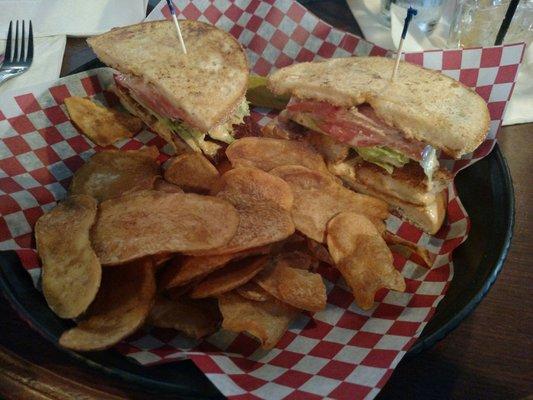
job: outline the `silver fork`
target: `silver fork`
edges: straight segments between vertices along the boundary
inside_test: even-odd
[[[13,21],[10,22],[9,27],[3,64],[0,67],[0,84],[10,79],[26,72],[31,66],[33,59],[33,35],[32,22],[29,20],[29,27],[27,49],[26,48],[26,37],[25,20],[22,21],[21,38],[19,42],[19,22],[17,19],[15,26],[15,37],[14,42],[12,39]]]

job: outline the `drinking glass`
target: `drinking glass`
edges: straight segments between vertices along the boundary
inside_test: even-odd
[[[381,0],[381,12],[384,23],[388,26],[390,26],[390,6],[392,2],[406,9],[410,6],[416,9],[418,13],[413,19],[413,23],[416,23],[423,32],[432,32],[440,18],[441,17],[444,0]]]
[[[506,13],[510,0],[459,0],[454,16],[451,23],[448,44],[451,47],[463,47],[490,46],[494,45],[498,32]],[[519,3],[506,35],[505,42],[510,43],[524,41],[529,44],[533,38],[533,0],[523,0]]]

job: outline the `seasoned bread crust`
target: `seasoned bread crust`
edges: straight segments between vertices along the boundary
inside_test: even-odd
[[[174,105],[184,111],[186,122],[205,132],[225,121],[234,111],[241,101],[246,91],[248,75],[248,66],[245,52],[239,43],[229,34],[211,25],[196,21],[182,20],[180,26],[187,49],[187,54],[182,53],[176,33],[176,29],[172,21],[159,21],[147,22],[115,29],[101,35],[87,39],[88,43],[101,61],[121,72],[141,77]]]
[[[444,221],[446,214],[446,210],[447,198],[445,189],[438,193],[435,197],[434,201],[425,205],[415,205],[400,200],[394,197],[389,196],[371,187],[365,185],[357,181],[348,181],[343,178],[343,182],[353,190],[365,194],[381,199],[387,202],[395,214],[410,222],[427,233],[434,234],[439,231]]]
[[[489,128],[490,119],[486,103],[477,93],[460,83],[438,72],[401,61],[395,82],[391,82],[390,77],[395,64],[393,59],[382,57],[350,57],[331,59],[324,61],[295,64],[278,70],[269,77],[268,86],[275,94],[287,94],[300,98],[326,102],[345,107],[355,106],[367,102],[384,122],[401,130],[406,137],[425,142],[443,151],[453,157],[457,158],[476,149],[484,139]]]

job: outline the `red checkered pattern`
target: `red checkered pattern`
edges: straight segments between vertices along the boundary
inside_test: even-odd
[[[469,220],[452,184],[448,189],[448,218],[438,235],[430,236],[393,216],[388,221],[388,229],[400,236],[427,248],[436,260],[431,270],[422,267],[415,256],[409,259],[395,253],[394,265],[406,278],[407,288],[404,294],[383,290],[377,293],[375,307],[365,312],[355,306],[349,289],[334,269],[322,265],[320,271],[326,280],[328,295],[328,309],[313,315],[301,314],[274,350],[262,352],[248,336],[219,332],[200,344],[168,330],[156,329],[140,332],[116,346],[116,350],[146,365],[191,358],[225,396],[233,398],[288,399],[371,399],[377,395],[402,357],[420,334],[445,293],[453,274],[451,252],[468,236]],[[41,214],[63,198],[72,173],[99,148],[77,132],[66,116],[63,100],[70,95],[89,96],[105,104],[112,104],[117,100],[104,90],[111,82],[111,70],[99,69],[58,80],[52,88],[42,84],[14,97],[0,99],[0,250],[16,250],[36,283],[40,274],[32,237],[32,227]],[[387,51],[348,33],[332,28],[294,1],[220,0],[216,2],[179,0],[175,2],[182,17],[210,22],[234,35],[246,48],[253,72],[263,74],[296,61],[355,55],[390,55]],[[455,172],[489,153],[493,146],[505,107],[511,95],[524,46],[520,44],[481,49],[434,51],[406,54],[408,61],[441,71],[475,89],[489,104],[491,124],[487,140],[472,154],[459,161],[443,159],[443,163]],[[144,131],[132,139],[119,142],[117,147],[129,149],[152,143],[166,151],[163,142],[149,131]],[[274,115],[267,110],[254,110],[252,118],[263,125]],[[147,19],[169,18],[168,11],[162,1]]]

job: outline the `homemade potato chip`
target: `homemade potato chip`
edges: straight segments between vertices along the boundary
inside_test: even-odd
[[[84,312],[89,306],[97,294],[101,279],[101,267],[100,262],[91,247],[89,236],[89,231],[95,220],[97,209],[97,201],[88,195],[73,195],[60,203],[52,210],[40,217],[35,226],[35,231],[37,250],[42,263],[42,285],[43,293],[48,304],[55,313],[62,318],[75,318]]]
[[[211,194],[224,198],[231,202],[236,204],[261,203],[270,202],[286,210],[290,210],[293,204],[293,197],[292,192],[288,184],[284,180],[270,174],[254,167],[241,167],[230,170],[223,175],[213,188]]]
[[[155,181],[154,186],[154,190],[172,193],[182,193],[184,192],[180,187],[176,185],[166,181],[160,177],[158,177]]]
[[[271,296],[256,283],[252,281],[250,281],[245,284],[235,289],[238,294],[247,299],[255,301],[265,301]]]
[[[327,173],[328,171],[323,159],[309,144],[299,141],[260,137],[246,137],[237,140],[230,144],[226,150],[226,155],[234,167],[255,167],[265,171],[269,171],[277,167],[288,165],[301,165],[310,169],[317,170]]]
[[[75,172],[69,190],[71,194],[86,194],[95,198],[100,202],[129,193],[146,189],[152,189],[156,180],[160,173],[159,166],[156,160],[158,153],[154,147],[148,149],[124,151],[112,150],[106,150],[95,154]]]
[[[294,307],[310,311],[319,311],[325,309],[327,298],[325,285],[320,274],[301,269],[289,267],[279,269],[277,290],[282,301]]]
[[[406,258],[410,257],[412,253],[417,254],[421,259],[426,267],[430,268],[433,262],[430,254],[428,250],[424,248],[392,234],[393,233],[388,232],[384,232],[384,239],[390,249],[393,253],[396,252],[400,254]]]
[[[312,145],[316,149],[318,153],[322,155],[328,163],[335,163],[343,161],[347,158],[351,147],[348,145],[341,143],[329,136],[315,131],[310,130],[304,137],[306,141]]]
[[[202,277],[218,269],[224,267],[228,262],[241,259],[251,255],[267,254],[270,250],[270,246],[261,246],[263,247],[254,248],[235,253],[210,256],[202,256],[196,257],[192,256],[186,257],[178,264],[170,264],[163,272],[160,282],[160,286],[165,289],[171,288],[184,285],[194,280]]]
[[[219,177],[218,170],[213,166],[209,160],[200,153],[194,152],[189,152],[170,159],[167,167],[164,172],[164,176],[165,180],[178,186],[187,191],[206,193],[210,191],[212,186]]]
[[[272,296],[292,306],[310,311],[318,311],[325,308],[326,300],[326,290],[322,278],[319,274],[296,268],[291,267],[289,263],[290,259],[285,258],[281,255],[274,258],[270,264],[254,278],[254,282]]]
[[[363,214],[378,221],[385,219],[388,215],[388,206],[384,201],[365,195],[354,192],[337,183],[332,176],[300,166],[284,166],[273,169],[271,173],[284,179],[291,187],[294,197],[294,204],[291,212],[296,229],[308,237],[318,242],[324,243],[326,227],[329,220],[338,213],[345,211],[351,211]]]
[[[265,301],[257,301],[249,300],[233,292],[229,292],[219,296],[218,299],[219,308],[222,315],[222,327],[228,331],[237,332],[246,332],[259,340],[262,348],[267,349],[273,348],[283,335],[287,329],[292,319],[298,314],[298,310],[275,299],[271,298]]]
[[[279,118],[284,114],[283,110],[279,115],[279,116],[273,119],[261,128],[261,137],[265,137],[278,139],[293,140],[302,140],[309,130],[306,128],[291,121],[282,121],[283,118]]]
[[[64,332],[59,339],[59,345],[72,350],[81,351],[103,350],[112,346],[131,334],[143,324],[151,309],[155,298],[156,288],[152,262],[149,257],[124,266],[104,269],[102,279],[102,285],[94,301],[83,320],[79,322],[77,326]]]
[[[285,251],[276,256],[277,263],[293,268],[305,270],[309,270],[312,266],[314,261],[313,257],[308,254],[298,250],[293,251]]]
[[[327,240],[327,244],[329,252],[334,262],[337,263],[342,259],[348,256],[356,251],[358,243],[354,240],[359,236],[364,235],[365,237],[372,236],[380,236],[377,230],[371,221],[366,217],[360,214],[349,212],[338,213],[339,218],[335,220],[333,219],[328,223]],[[355,221],[359,224],[356,226],[347,226],[351,221]],[[390,254],[390,250],[386,252]]]
[[[375,293],[382,288],[387,288],[399,291],[405,291],[405,282],[403,276],[394,268],[392,255],[385,242],[371,221],[362,215],[351,212],[343,212],[332,218],[327,227],[327,243],[329,251],[337,267],[352,290],[357,305],[363,309],[370,309],[373,305]]]
[[[192,290],[189,295],[192,298],[198,298],[213,297],[230,291],[244,284],[249,281],[262,270],[268,261],[268,257],[264,256],[257,258],[247,258],[228,265],[225,267],[209,275],[197,285]]]
[[[155,269],[157,270],[161,267],[167,262],[171,260],[176,255],[173,253],[161,253],[153,256],[152,255],[152,260],[154,264]]]
[[[328,250],[323,244],[308,238],[307,240],[307,244],[310,251],[316,259],[330,265],[335,265]]]
[[[119,198],[107,200],[100,204],[99,216],[92,230],[92,241],[93,247],[103,265],[114,265],[124,263],[145,256],[168,252],[179,252],[204,251],[222,246],[229,242],[236,233],[239,222],[239,214],[230,203],[220,198],[184,193],[171,193],[148,190],[125,195]]]
[[[284,181],[261,170],[254,168],[243,167],[231,170],[224,174],[216,184],[212,191],[217,197],[225,199],[235,206],[240,216],[239,226],[235,235],[228,244],[214,250],[200,252],[201,255],[209,255],[233,253],[281,241],[291,235],[294,231],[294,226],[289,210],[293,202],[293,197],[289,187]]]
[[[64,100],[69,115],[72,122],[80,129],[82,133],[99,146],[108,146],[120,139],[131,137],[142,129],[143,124],[141,120],[135,116],[105,107],[88,99],[80,97],[69,97]]]
[[[181,298],[193,289],[195,285],[199,282],[199,278],[185,285],[177,287],[174,287],[164,291],[165,296],[171,299],[179,299]]]
[[[176,300],[159,296],[156,300],[154,305],[147,319],[147,324],[157,327],[175,329],[182,332],[186,335],[195,339],[200,339],[216,332],[221,320],[221,316],[215,299],[211,299],[193,300],[186,297],[182,297]]]
[[[217,170],[219,173],[219,175],[223,175],[224,174],[228,171],[232,169],[233,169],[233,167],[228,159],[224,157],[223,159],[219,161],[216,165]]]

